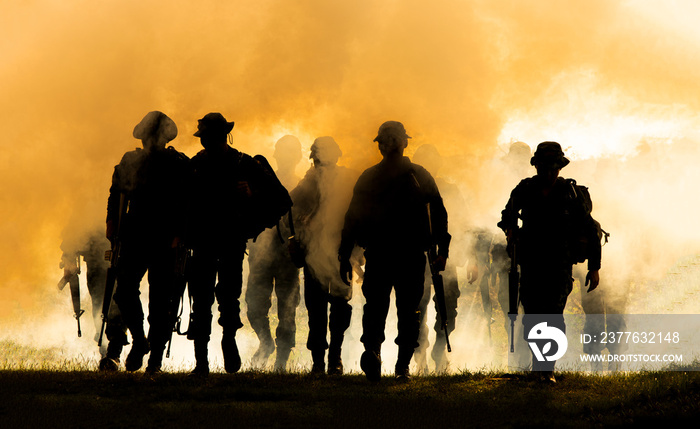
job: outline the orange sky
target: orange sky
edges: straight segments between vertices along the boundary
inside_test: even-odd
[[[181,132],[172,145],[190,155],[197,153],[196,119],[213,110],[236,122],[233,145],[247,152],[270,155],[275,140],[285,134],[296,134],[307,149],[315,136],[333,135],[343,148],[345,163],[363,169],[379,157],[372,140],[381,121],[401,120],[414,138],[411,144],[434,143],[449,160],[443,173],[458,181],[476,204],[471,209],[488,219],[508,195],[489,195],[492,178],[484,175],[491,160],[502,155],[511,139],[523,140],[533,147],[541,140],[557,140],[577,159],[633,155],[640,140],[650,138],[662,145],[681,139],[697,142],[700,56],[700,35],[689,17],[699,15],[695,1],[556,1],[516,2],[503,0],[283,1],[88,1],[37,0],[0,3],[0,130],[0,298],[0,318],[13,318],[36,310],[35,298],[54,286],[61,273],[58,269],[60,232],[74,207],[84,207],[88,223],[101,223],[112,169],[123,153],[141,144],[130,135],[134,126],[149,110],[162,110],[175,120]],[[692,222],[681,215],[675,224],[687,232]],[[664,216],[642,213],[653,224]],[[640,208],[645,200],[641,191],[635,194]],[[601,214],[611,220],[618,209]],[[690,167],[678,161],[676,172]]]

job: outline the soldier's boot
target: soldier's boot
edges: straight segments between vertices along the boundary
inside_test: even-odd
[[[376,351],[369,350],[365,350],[361,356],[360,365],[361,368],[365,374],[367,379],[372,382],[379,382],[381,378],[381,360],[380,353]]]
[[[273,369],[277,372],[286,372],[286,368],[289,357],[291,352],[291,348],[286,346],[281,347],[277,346],[277,352]]]
[[[208,340],[196,339],[194,341],[194,350],[196,365],[194,370],[189,374],[193,376],[198,376],[205,377],[209,375],[208,350]]]
[[[443,374],[447,372],[449,368],[449,362],[447,358],[446,351],[446,342],[445,338],[438,333],[435,343],[431,352],[431,357],[435,363],[436,373]]]
[[[143,359],[150,351],[150,346],[148,341],[145,336],[141,335],[133,338],[133,343],[130,351],[126,358],[125,365],[125,369],[131,372],[139,370],[143,364]]]
[[[327,373],[330,375],[342,375],[344,370],[342,361],[341,356],[341,348],[336,346],[332,346],[329,348],[328,359],[328,366]]]
[[[162,362],[163,356],[165,349],[165,345],[160,342],[151,342],[151,351],[147,362],[147,366],[144,372],[151,374],[155,374],[161,372]]]
[[[227,373],[235,373],[239,371],[241,367],[241,360],[235,337],[235,330],[228,332],[224,330],[221,343],[222,350],[224,361],[224,367]]]
[[[105,357],[102,358],[99,363],[99,371],[111,372],[118,371],[120,363],[120,357],[123,349],[123,345],[120,341],[116,340],[109,341],[109,343],[107,346],[107,351]]]
[[[414,350],[413,348],[399,347],[399,352],[397,360],[395,367],[395,378],[398,380],[410,380],[409,365],[411,360],[413,356]]]
[[[272,338],[269,329],[268,331],[260,333],[259,338],[260,343],[252,358],[252,367],[264,367],[268,359],[275,350],[275,344]]]
[[[315,349],[311,351],[313,363],[311,373],[316,374],[324,374],[326,370],[325,363],[325,359],[326,349]]]

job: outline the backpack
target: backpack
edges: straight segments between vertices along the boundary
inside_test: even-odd
[[[576,184],[575,179],[567,179],[567,183],[571,186],[571,193],[572,207],[570,211],[571,219],[571,223],[569,227],[569,248],[571,259],[573,263],[581,263],[585,261],[590,257],[598,253],[597,247],[600,246],[601,241],[604,237],[604,243],[608,242],[609,233],[602,229],[601,224],[593,218],[591,214],[593,206],[592,200],[587,187]]]
[[[266,158],[261,155],[257,155],[252,158],[258,168],[259,172],[256,177],[251,179],[251,187],[254,193],[246,218],[245,227],[245,237],[255,240],[260,233],[266,229],[278,225],[280,220],[290,209],[292,205],[292,201],[287,190],[280,182]]]

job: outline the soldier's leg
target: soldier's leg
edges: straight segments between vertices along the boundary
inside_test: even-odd
[[[447,314],[447,335],[451,334],[455,330],[456,322],[458,301],[460,294],[459,285],[456,267],[448,263],[448,265],[443,275],[444,281],[445,299]],[[436,339],[431,354],[431,356],[436,365],[436,371],[443,372],[447,370],[448,364],[446,354],[447,339],[437,310],[437,302],[436,305],[436,321],[434,327],[436,334]]]
[[[399,378],[408,378],[408,368],[414,349],[418,346],[419,324],[420,316],[419,303],[424,294],[425,253],[420,252],[406,253],[401,259],[397,258],[392,267],[395,271],[396,281],[395,291],[398,322],[398,335],[395,341],[399,347],[399,351],[394,374]]]
[[[208,357],[208,347],[212,326],[212,308],[215,298],[216,272],[217,268],[215,255],[195,250],[190,263],[190,271],[189,290],[192,300],[192,305],[187,338],[194,341],[194,348],[196,364],[193,374],[200,375],[205,375],[209,374]]]
[[[123,346],[129,344],[126,333],[127,329],[123,321],[118,307],[116,303],[112,301],[109,312],[104,334],[108,340],[106,355],[100,362],[99,370],[108,371],[114,371],[118,370]]]
[[[106,270],[104,264],[94,264],[96,263],[86,261],[87,268],[86,277],[88,291],[91,299],[91,313],[95,328],[95,342],[99,341],[100,331],[102,328],[102,319],[101,315],[104,296],[106,277]],[[101,350],[104,357],[106,350],[106,344],[104,341]]]
[[[218,322],[223,328],[223,334],[221,343],[226,373],[236,373],[241,367],[241,360],[235,337],[237,330],[243,326],[240,316],[240,297],[242,289],[242,265],[245,249],[245,241],[236,246],[232,246],[226,250],[220,259],[217,267],[218,271],[218,283],[216,287],[216,295],[220,316]]]
[[[335,296],[331,293],[330,300],[330,312],[329,319],[330,341],[328,357],[328,374],[335,375],[339,375],[343,373],[343,366],[341,356],[342,346],[345,332],[351,324],[352,306],[350,305],[346,296]]]
[[[141,368],[143,358],[150,350],[144,331],[144,315],[140,297],[140,282],[147,269],[146,260],[140,250],[126,248],[122,253],[121,268],[117,280],[117,284],[114,299],[120,309],[124,322],[131,334],[133,343],[129,354],[126,360],[126,371],[135,371]]]
[[[269,319],[269,312],[271,305],[271,297],[274,282],[273,269],[269,261],[262,258],[263,255],[258,255],[253,260],[249,260],[249,268],[250,268],[245,298],[247,306],[247,316],[250,324],[259,339],[259,346],[252,358],[252,363],[254,367],[263,366],[269,357],[275,350],[275,345],[271,333]]]
[[[277,298],[278,324],[276,331],[276,337],[277,353],[274,368],[277,370],[285,370],[289,355],[296,342],[296,310],[300,302],[300,290],[299,269],[295,266],[287,258],[281,259],[277,272],[275,284],[275,293]]]
[[[374,255],[369,255],[365,253],[366,260],[364,280],[362,286],[362,291],[366,301],[364,306],[362,319],[363,333],[360,339],[364,346],[365,351],[362,355],[360,363],[362,369],[370,381],[379,381],[381,374],[381,346],[385,339],[384,331],[390,303],[390,297],[392,286],[392,275],[393,267],[388,267],[382,259],[376,259]]]
[[[429,369],[427,359],[427,349],[430,345],[429,340],[429,330],[427,322],[427,312],[432,292],[432,283],[429,265],[426,263],[425,279],[424,284],[424,291],[419,306],[420,315],[419,324],[419,336],[418,341],[419,345],[414,351],[414,359],[420,373],[428,374]]]
[[[525,314],[523,318],[524,336],[527,342],[531,330],[535,325],[546,321],[548,326],[553,326],[566,333],[566,327],[564,322],[563,313],[568,296],[572,289],[571,266],[565,267],[556,267],[547,266],[543,267],[521,267],[521,300]],[[533,350],[533,362],[532,367],[533,371],[542,371],[549,375],[549,380],[554,380],[552,374],[556,362],[539,359]],[[542,315],[553,315],[553,318],[543,318]]]
[[[311,352],[313,361],[312,372],[317,373],[324,373],[326,369],[325,364],[325,353],[328,348],[327,336],[328,332],[328,318],[329,286],[321,284],[307,265],[304,269],[304,298],[308,316],[308,324],[309,332],[306,345]]]
[[[146,371],[151,373],[160,372],[162,360],[166,345],[171,338],[175,322],[176,310],[171,309],[177,293],[181,293],[182,287],[175,273],[175,256],[174,249],[166,248],[154,255],[153,262],[148,269],[149,289],[149,313],[148,317],[149,325],[148,337],[151,350]]]

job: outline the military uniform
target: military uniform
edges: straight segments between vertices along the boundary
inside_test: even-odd
[[[363,360],[368,361],[372,355],[380,356],[381,345],[385,339],[384,330],[389,307],[391,289],[395,289],[398,320],[398,335],[395,341],[399,348],[399,358],[397,362],[397,372],[407,370],[413,351],[418,345],[420,313],[419,304],[424,294],[425,254],[431,244],[426,204],[430,204],[433,239],[438,243],[438,254],[447,259],[450,239],[447,229],[447,214],[434,179],[423,167],[413,163],[406,157],[391,159],[384,158],[380,163],[366,170],[357,181],[351,203],[346,215],[340,250],[341,260],[348,259],[354,245],[365,248],[366,267],[362,290],[366,300],[363,316],[363,333],[361,340],[369,354],[363,354]]]
[[[573,287],[572,267],[575,262],[572,256],[571,232],[577,219],[575,214],[582,209],[578,207],[575,192],[570,181],[558,176],[549,184],[538,169],[538,175],[522,180],[513,190],[498,226],[507,232],[512,230],[518,219],[522,219],[522,227],[517,233],[517,255],[520,268],[520,298],[525,314],[523,319],[524,333],[526,337],[533,326],[541,321],[537,315],[561,315],[552,322],[555,326],[565,332],[563,313],[567,299]],[[557,170],[568,164],[559,145],[551,141],[540,144],[531,162],[538,167],[541,163],[554,165]],[[600,243],[593,250],[588,256],[588,270],[598,272],[601,262]],[[539,362],[533,359],[533,370],[551,371],[554,367],[554,362]]]
[[[62,259],[62,266],[71,267],[79,262],[78,258],[82,257],[87,268],[86,275],[87,288],[91,299],[92,308],[91,312],[96,332],[94,341],[98,341],[102,327],[102,308],[105,291],[105,283],[109,264],[105,259],[105,251],[110,249],[110,244],[102,231],[93,231],[89,233],[85,233],[74,236],[66,236],[66,232],[60,247],[63,252]],[[105,331],[106,336],[109,342],[109,350],[106,345],[106,341],[102,346],[101,354],[119,362],[123,345],[128,344],[126,329],[117,306],[112,304],[107,320]]]
[[[249,211],[250,198],[236,188],[237,182],[249,179],[260,170],[253,158],[227,145],[222,153],[210,154],[205,148],[192,158],[192,183],[190,220],[188,226],[188,245],[193,250],[189,278],[190,293],[193,299],[191,321],[188,331],[188,338],[195,340],[195,351],[198,362],[206,360],[206,353],[212,326],[212,306],[217,300],[219,313],[218,323],[223,329],[222,348],[227,342],[232,345],[237,330],[243,326],[240,315],[240,297],[242,289],[242,264],[246,247],[245,213]],[[229,372],[236,372],[241,363],[227,362]],[[239,354],[236,347],[235,355]]]
[[[325,372],[325,352],[328,348],[328,372],[333,375],[342,373],[341,349],[345,332],[350,325],[352,312],[352,308],[349,302],[352,297],[352,286],[344,283],[339,275],[339,263],[334,254],[340,243],[344,214],[350,201],[352,187],[357,176],[352,170],[336,165],[337,160],[341,153],[337,143],[330,137],[320,137],[313,143],[311,157],[316,158],[314,167],[308,170],[305,176],[299,184],[291,193],[294,204],[294,212],[298,238],[305,253],[304,280],[304,295],[309,321],[309,331],[307,347],[312,353],[314,364],[312,372]],[[330,329],[330,346],[327,340],[327,334]]]
[[[128,208],[121,222],[121,257],[114,299],[131,334],[134,342],[126,363],[127,370],[135,370],[141,367],[141,359],[151,348],[152,352],[148,369],[159,371],[164,348],[170,337],[175,320],[177,294],[185,285],[175,275],[175,250],[172,245],[176,238],[183,237],[186,213],[185,188],[189,173],[189,158],[171,147],[154,146],[148,149],[138,149],[126,153],[114,171],[108,204],[107,224],[116,225],[119,221],[120,195],[124,194],[128,202]],[[140,297],[140,281],[148,270],[149,294],[149,325],[148,342],[144,339],[143,314]],[[135,129],[135,136],[139,135]]]

